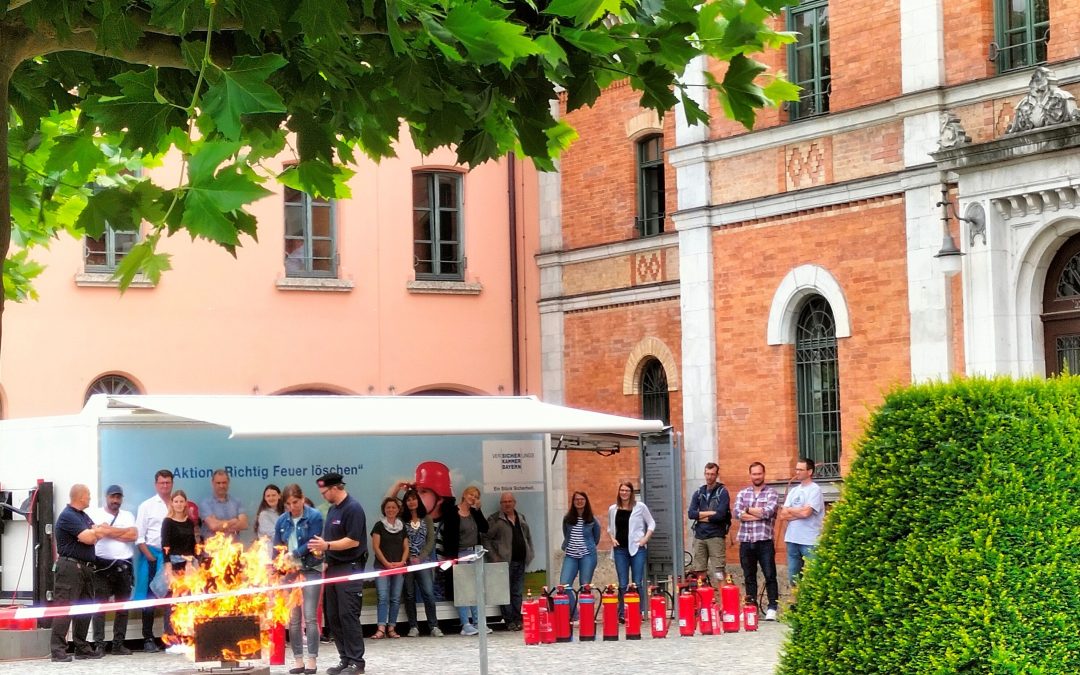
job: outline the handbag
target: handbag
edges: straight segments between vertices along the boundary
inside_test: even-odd
[[[169,591],[168,580],[165,571],[165,561],[159,557],[156,572],[154,577],[149,584],[149,590],[155,597],[160,598],[166,597]]]

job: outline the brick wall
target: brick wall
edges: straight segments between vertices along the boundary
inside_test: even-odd
[[[563,235],[565,249],[572,249],[636,238],[635,222],[637,207],[636,144],[627,134],[636,128],[644,109],[638,105],[639,95],[624,83],[617,83],[606,90],[593,107],[565,113],[565,97],[562,102],[562,112],[566,120],[579,132],[579,138],[564,154],[561,162]],[[665,168],[667,214],[676,209],[675,172],[668,164]],[[663,124],[664,148],[674,146],[674,119],[669,115]],[[665,229],[672,228],[669,218]]]
[[[1048,0],[1051,26],[1050,39],[1047,46],[1047,56],[1050,63],[1080,56],[1080,4],[1073,0]]]
[[[662,301],[567,313],[564,324],[565,332],[564,368],[567,405],[632,417],[641,417],[640,396],[623,394],[623,376],[630,353],[645,337],[657,337],[668,346],[681,368],[681,335],[678,299]],[[629,479],[638,484],[639,457],[636,451],[625,450],[609,458],[575,450],[566,454],[568,490],[586,490],[596,513],[604,513],[613,501],[619,480]],[[682,427],[681,393],[673,390],[670,394],[672,424],[677,431]],[[603,536],[602,548],[610,549],[606,532]]]
[[[900,0],[879,0],[873,3],[862,0],[830,0],[831,65],[833,82],[829,109],[834,112],[858,107],[887,100],[901,94],[900,37]]]
[[[592,292],[633,287],[675,280],[679,278],[678,247],[669,247],[664,249],[652,249],[596,260],[567,264],[563,269],[562,287],[564,295],[569,296]]]
[[[746,467],[754,460],[765,463],[769,479],[789,476],[797,451],[795,408],[794,351],[791,345],[768,346],[765,339],[768,315],[774,293],[784,276],[793,268],[803,264],[815,264],[828,269],[841,285],[851,317],[852,337],[839,339],[842,421],[842,467],[846,470],[852,459],[854,445],[868,411],[882,400],[883,392],[894,385],[910,382],[904,205],[900,196],[864,202],[819,212],[715,232],[716,295],[716,336],[718,348],[717,403],[721,481],[740,487],[746,480]]]
[[[988,46],[994,39],[994,23],[993,0],[962,0],[943,3],[943,16],[946,83],[951,85],[989,77],[996,73],[996,65],[988,59]]]

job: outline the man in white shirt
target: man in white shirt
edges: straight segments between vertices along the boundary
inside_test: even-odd
[[[163,564],[163,553],[161,549],[161,527],[163,520],[167,517],[173,484],[173,473],[166,469],[161,469],[155,475],[155,495],[141,503],[136,514],[137,546],[141,554],[137,562],[139,566],[135,594],[136,598],[152,597],[153,593],[149,591],[149,584],[157,572],[158,566]],[[150,652],[160,651],[153,634],[155,612],[154,608],[144,608],[142,616],[142,634],[144,641],[144,651]],[[169,614],[166,606],[165,618],[167,624]]]
[[[801,458],[796,462],[795,477],[799,482],[787,492],[784,503],[778,514],[779,519],[788,523],[785,535],[787,553],[789,582],[794,588],[800,576],[805,563],[813,558],[815,548],[821,532],[824,515],[824,503],[821,489],[813,480],[815,465],[813,459]]]
[[[121,509],[123,498],[123,487],[113,484],[106,489],[105,507],[88,509],[88,514],[102,533],[95,546],[97,565],[94,575],[95,599],[99,602],[107,602],[111,599],[120,602],[130,600],[134,577],[133,560],[137,532],[135,517],[130,511]],[[113,642],[111,651],[112,655],[129,655],[133,653],[124,645],[129,612],[122,610],[115,612],[113,623]],[[93,636],[96,651],[105,653],[105,638],[104,613],[97,613],[92,618]]]

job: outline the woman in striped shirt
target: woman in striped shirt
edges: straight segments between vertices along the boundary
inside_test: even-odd
[[[571,504],[563,520],[563,531],[564,539],[562,548],[565,553],[560,576],[560,584],[571,587],[577,576],[580,585],[590,584],[597,564],[597,546],[601,530],[598,520],[594,516],[588,496],[584,491],[575,491],[571,499]],[[576,607],[572,607],[572,612],[576,614]]]

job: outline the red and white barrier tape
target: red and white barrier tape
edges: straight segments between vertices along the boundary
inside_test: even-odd
[[[313,579],[272,586],[238,589],[223,592],[105,603],[90,603],[62,606],[32,607],[22,607],[9,614],[5,612],[5,619],[36,619],[138,609],[168,605],[207,601],[218,598],[244,596],[348,581],[372,579],[382,576],[389,576],[438,567],[445,570],[456,564],[473,562],[479,558],[479,554],[474,553],[455,559],[422,563],[399,568],[376,570],[335,577]]]

